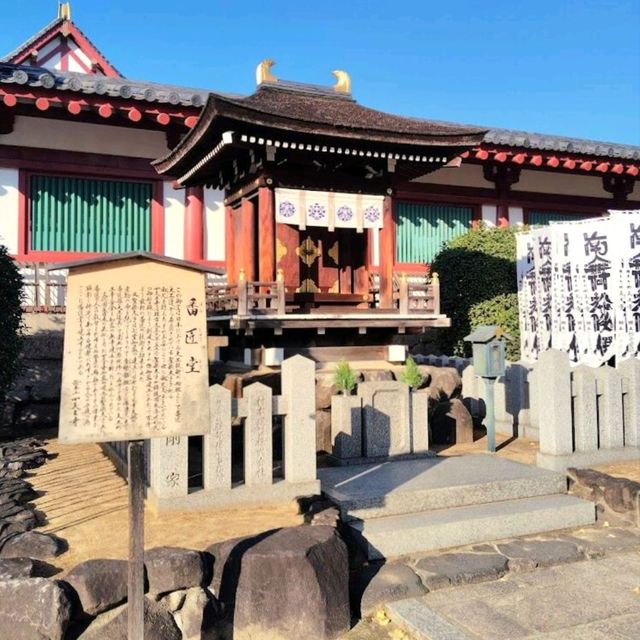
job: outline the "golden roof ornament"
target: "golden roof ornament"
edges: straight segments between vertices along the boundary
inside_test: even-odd
[[[333,88],[335,92],[349,94],[351,93],[351,80],[350,76],[346,71],[340,70],[335,70],[331,73],[336,77],[337,81]]]
[[[70,2],[58,2],[58,19],[69,21],[71,20],[71,11]]]
[[[271,72],[271,67],[276,64],[274,60],[268,59],[263,59],[258,65],[256,69],[256,82],[258,86],[264,83],[275,83],[279,80]]]

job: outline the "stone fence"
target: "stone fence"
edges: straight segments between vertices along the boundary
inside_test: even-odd
[[[542,353],[535,366],[531,382],[532,418],[539,426],[540,437],[539,466],[561,471],[569,467],[583,467],[615,461],[640,458],[640,359],[630,359],[619,362],[616,368],[606,366],[594,368],[583,365],[572,368],[567,354],[556,350],[550,350]]]
[[[243,504],[259,504],[289,501],[297,497],[319,494],[320,488],[316,475],[315,436],[315,362],[300,356],[283,360],[281,372],[282,395],[273,395],[272,389],[261,383],[255,383],[246,387],[242,398],[232,398],[229,390],[219,385],[211,386],[209,392],[211,431],[201,439],[203,488],[189,488],[189,437],[156,438],[146,442],[145,459],[147,465],[148,499],[158,508],[179,509],[192,509]],[[283,478],[273,478],[273,436],[275,416],[283,416]],[[243,481],[232,482],[232,430],[240,429],[243,422],[242,454],[239,465],[242,469]],[[112,443],[106,447],[122,473],[126,468],[126,443]]]

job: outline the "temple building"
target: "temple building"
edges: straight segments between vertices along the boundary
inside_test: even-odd
[[[250,96],[131,80],[122,75],[71,20],[69,4],[61,4],[57,18],[0,61],[0,238],[30,278],[40,277],[39,265],[126,251],[148,251],[224,269],[227,275],[210,284],[211,326],[217,331],[262,332],[262,338],[305,328],[321,335],[328,328],[366,333],[382,329],[401,332],[429,326],[447,326],[448,319],[439,313],[438,280],[430,276],[428,266],[444,243],[480,221],[488,225],[536,224],[600,215],[610,208],[640,208],[637,178],[640,168],[640,147],[396,116],[361,106],[352,94],[349,74],[334,70],[335,83],[323,87],[277,79],[269,59],[257,65],[257,88]],[[44,299],[40,293],[31,305],[41,308],[63,304],[63,300]]]

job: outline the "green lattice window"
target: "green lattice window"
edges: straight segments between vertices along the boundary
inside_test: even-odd
[[[151,183],[100,180],[94,179],[33,175],[30,182],[30,249],[37,251],[70,251],[112,253],[150,249],[152,187]]]
[[[445,242],[465,233],[471,226],[473,215],[473,208],[466,206],[436,205],[400,202],[395,207],[396,221],[396,262],[403,263],[430,263],[440,250]]]

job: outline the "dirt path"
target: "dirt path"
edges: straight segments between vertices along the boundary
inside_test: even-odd
[[[58,456],[32,472],[28,479],[43,496],[34,501],[37,508],[46,514],[48,523],[39,530],[54,533],[66,539],[70,550],[55,560],[55,564],[65,572],[80,562],[92,558],[126,558],[128,553],[127,544],[127,486],[97,444],[61,445],[54,438],[46,444],[47,451]],[[286,506],[212,511],[155,513],[145,508],[145,548],[164,545],[203,549],[212,543],[235,537],[254,534],[273,528],[302,524],[296,503]]]

